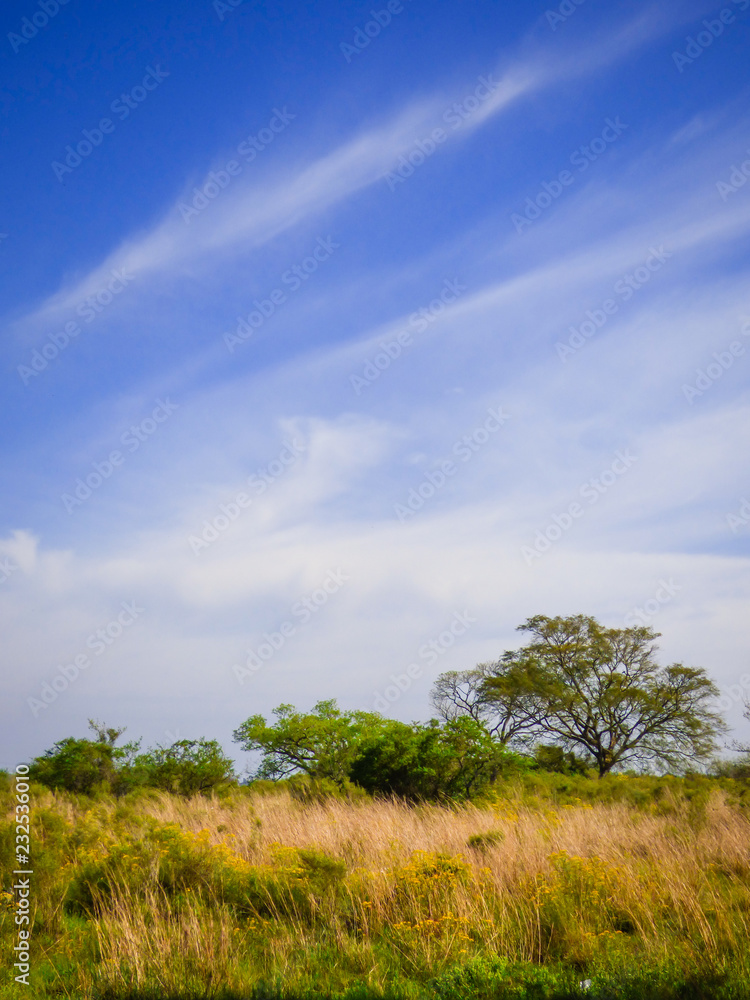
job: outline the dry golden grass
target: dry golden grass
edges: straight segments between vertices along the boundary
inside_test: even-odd
[[[382,989],[395,975],[422,980],[472,956],[492,954],[535,963],[559,962],[577,969],[617,957],[655,964],[676,958],[714,963],[747,958],[750,935],[750,824],[743,810],[729,804],[718,786],[698,808],[668,791],[644,809],[621,803],[532,808],[517,797],[482,806],[448,807],[373,800],[301,802],[284,790],[271,794],[187,799],[155,793],[127,802],[84,803],[63,795],[41,794],[34,808],[61,816],[70,832],[69,876],[130,839],[136,845],[150,824],[173,829],[178,850],[201,859],[217,876],[196,876],[195,889],[165,890],[157,858],[103,896],[94,922],[99,961],[96,972],[80,970],[79,988],[149,984],[167,992],[190,983],[198,990],[216,983],[240,990],[261,978],[307,983],[322,968],[333,986],[357,979]],[[344,863],[328,888],[310,878],[297,850],[318,852]],[[253,878],[266,889],[268,905],[237,910],[236,901]],[[238,888],[230,899],[224,890],[228,876]]]
[[[750,869],[750,825],[744,814],[726,804],[723,794],[716,790],[707,804],[705,817],[698,829],[686,820],[686,809],[676,806],[666,814],[635,810],[626,804],[569,806],[541,811],[514,804],[482,808],[471,806],[454,809],[438,806],[415,806],[395,801],[370,801],[355,804],[337,800],[302,805],[285,792],[255,798],[224,806],[219,800],[183,799],[165,795],[141,807],[161,823],[172,823],[192,833],[208,830],[214,843],[227,842],[249,863],[269,863],[271,845],[320,849],[353,865],[383,870],[406,861],[415,850],[465,856],[476,867],[490,866],[498,886],[514,884],[520,875],[532,875],[549,870],[549,856],[562,851],[584,858],[595,856],[616,865],[633,864],[635,859],[649,860],[679,881],[690,871],[704,871],[710,864],[747,874]],[[498,830],[504,837],[496,847],[481,853],[467,848],[469,837]]]

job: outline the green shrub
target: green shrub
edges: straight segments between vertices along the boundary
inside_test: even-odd
[[[218,741],[203,739],[196,740],[179,740],[168,747],[158,747],[137,756],[123,771],[123,781],[127,782],[129,778],[134,786],[143,785],[182,795],[203,794],[217,790],[236,782],[233,763],[224,753]]]
[[[586,775],[590,765],[585,759],[571,752],[565,752],[560,746],[540,744],[534,750],[534,762],[542,770],[568,775]]]
[[[29,777],[50,789],[89,794],[97,787],[103,787],[111,790],[117,784],[117,774],[114,756],[114,749],[111,745],[70,737],[60,741],[31,763]]]
[[[175,825],[153,825],[141,839],[131,837],[110,847],[104,856],[98,856],[96,851],[81,851],[81,867],[72,880],[65,896],[65,909],[67,913],[99,916],[111,906],[114,897],[141,893],[148,888],[161,890],[167,898],[178,900],[198,899],[209,905],[228,905],[240,915],[279,918],[289,916],[310,920],[323,903],[336,897],[346,874],[346,863],[319,851],[276,846],[271,865],[250,865],[223,844],[211,845],[208,830],[196,835],[184,833]]]
[[[543,1000],[572,1000],[590,995],[579,986],[579,981],[571,971],[564,972],[524,963],[516,963],[498,956],[476,958],[443,974],[429,984],[431,994],[439,1000]]]
[[[233,763],[225,754],[217,740],[179,740],[170,746],[155,748],[140,754],[140,744],[132,742],[120,747],[114,745],[124,729],[107,729],[101,724],[89,721],[97,736],[97,740],[65,738],[30,763],[30,778],[53,791],[64,791],[99,798],[112,794],[122,796],[136,793],[145,787],[186,795],[213,792],[224,794],[227,787],[236,784]]]
[[[505,838],[504,832],[497,830],[472,835],[468,838],[467,845],[469,848],[483,852],[499,845]]]

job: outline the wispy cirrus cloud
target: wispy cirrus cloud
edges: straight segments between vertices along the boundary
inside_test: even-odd
[[[409,153],[415,140],[440,123],[445,112],[464,92],[438,93],[413,101],[381,123],[366,128],[331,151],[322,153],[308,165],[282,167],[280,180],[278,169],[269,170],[263,182],[238,181],[189,226],[174,207],[150,230],[126,240],[85,276],[68,281],[64,287],[13,325],[33,338],[35,331],[52,325],[103,287],[113,271],[124,271],[141,285],[165,270],[178,271],[190,262],[192,268],[201,259],[206,267],[234,246],[261,247],[285,231],[309,221],[381,180],[402,154]],[[525,96],[605,70],[688,19],[686,11],[668,13],[655,5],[620,24],[609,26],[574,49],[535,44],[527,54],[494,71],[492,94],[463,119],[455,135],[460,139],[474,133]]]

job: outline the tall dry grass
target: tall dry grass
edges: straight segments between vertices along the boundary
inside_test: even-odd
[[[273,845],[318,849],[345,861],[349,867],[386,875],[409,864],[415,852],[463,857],[474,879],[456,894],[456,903],[466,918],[501,919],[500,927],[520,921],[527,926],[521,936],[516,928],[510,938],[525,959],[544,957],[535,912],[539,901],[530,888],[560,885],[560,861],[576,857],[579,881],[585,881],[586,863],[603,878],[609,871],[618,902],[635,922],[639,933],[659,950],[656,909],[669,914],[670,927],[701,945],[707,954],[737,947],[747,948],[750,941],[750,825],[745,815],[727,804],[723,793],[714,791],[697,821],[687,803],[663,802],[657,811],[637,811],[624,803],[539,810],[520,805],[453,809],[437,806],[413,806],[393,800],[354,804],[333,800],[301,806],[287,794],[257,798],[252,810],[223,807],[220,803],[164,799],[149,810],[161,823],[174,823],[191,832],[210,831],[213,842],[229,842],[238,855],[251,864],[270,864]],[[495,928],[491,943],[503,950],[502,934]],[[387,877],[381,886],[380,908],[390,889]],[[726,907],[728,894],[738,903],[729,916]],[[590,921],[590,915],[579,913],[579,926]],[[477,836],[495,834],[485,845]],[[488,907],[486,893],[495,897]]]
[[[92,929],[96,959],[69,975],[79,989],[120,991],[149,987],[169,996],[179,989],[205,990],[223,986],[242,992],[261,979],[302,984],[323,983],[332,991],[358,980],[381,990],[398,978],[420,981],[477,956],[500,955],[517,961],[560,964],[576,971],[633,962],[656,967],[667,962],[718,968],[737,962],[747,971],[750,934],[750,822],[718,787],[697,804],[668,790],[645,809],[619,802],[536,808],[519,798],[459,808],[370,800],[301,802],[284,790],[274,794],[185,799],[153,793],[128,803],[107,801],[92,804],[63,795],[43,795],[36,805],[47,817],[43,838],[49,850],[62,841],[57,891],[89,881],[94,905],[86,926]],[[49,931],[66,934],[59,898]]]

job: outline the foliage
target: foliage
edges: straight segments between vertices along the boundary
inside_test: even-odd
[[[31,763],[29,773],[31,779],[50,789],[89,795],[95,791],[123,795],[138,788],[152,787],[187,795],[214,790],[235,781],[232,761],[226,757],[217,741],[202,739],[196,741],[180,740],[166,748],[160,746],[140,754],[140,742],[131,742],[119,747],[114,746],[124,729],[109,728],[90,719],[89,726],[97,736],[96,740],[69,737],[60,741]]]
[[[237,916],[278,919],[288,917],[313,919],[323,901],[342,881],[346,868],[343,862],[316,850],[297,850],[276,845],[271,865],[251,865],[226,844],[212,844],[208,829],[196,834],[183,832],[174,824],[160,825],[152,823],[144,836],[132,837],[111,845],[103,857],[100,852],[83,853],[83,862],[70,884],[65,899],[66,912],[96,916],[106,913],[117,896],[137,894],[145,884],[180,909],[194,900],[209,906],[226,906]]]
[[[365,734],[383,725],[384,721],[379,715],[373,713],[340,711],[334,699],[317,703],[310,714],[299,713],[292,705],[284,704],[275,709],[276,722],[270,726],[262,715],[252,716],[234,731],[233,737],[246,751],[261,751],[262,760],[255,777],[259,779],[280,779],[302,771],[313,778],[328,779],[341,787],[347,780],[353,763]]]
[[[500,775],[528,765],[521,757],[506,750],[493,738],[484,724],[468,717],[447,720],[441,725],[436,719],[426,723],[404,723],[368,713],[340,711],[334,701],[319,702],[310,713],[304,714],[287,704],[275,709],[276,722],[270,726],[261,715],[250,718],[234,732],[234,737],[246,750],[262,752],[262,760],[255,780],[294,778],[303,773],[314,784],[301,786],[306,795],[314,795],[316,789],[324,790],[327,782],[351,794],[353,784],[371,794],[397,795],[411,800],[452,798],[459,800],[480,794]]]
[[[351,779],[370,793],[395,794],[411,800],[426,799],[466,799],[484,792],[500,774],[521,766],[520,758],[504,749],[491,735],[482,723],[467,717],[448,720],[441,726],[435,721],[422,725],[390,721],[364,741],[350,771]]]
[[[207,792],[236,780],[233,762],[225,755],[217,740],[179,740],[167,748],[159,746],[135,758],[131,766],[133,772],[136,776],[136,783],[185,795]]]
[[[531,634],[533,640],[519,651],[505,653],[496,671],[485,678],[482,697],[510,710],[521,692],[524,697],[524,721],[541,739],[551,739],[565,750],[580,750],[594,761],[600,775],[627,764],[681,769],[708,758],[715,748],[717,736],[725,730],[724,722],[711,706],[719,691],[702,669],[675,664],[661,668],[654,659],[656,634],[649,628],[606,629],[591,617],[580,615],[565,618],[531,617],[519,629]]]
[[[481,956],[449,970],[430,984],[436,1000],[476,1000],[477,996],[489,1000],[565,1000],[590,995],[581,989],[578,977],[570,971],[534,967],[498,956]]]
[[[711,773],[718,777],[722,777],[731,778],[745,783],[750,784],[750,751],[733,760],[724,760],[716,761],[712,764]]]
[[[60,741],[31,763],[29,773],[30,778],[51,789],[90,794],[97,786],[111,791],[117,785],[117,774],[114,749],[110,744],[69,737]]]
[[[484,725],[490,734],[503,745],[514,744],[524,745],[539,718],[539,708],[533,691],[529,688],[522,673],[513,674],[500,661],[493,663],[481,663],[472,669],[460,671],[449,671],[439,675],[431,693],[431,701],[441,718],[451,721],[467,716]],[[498,697],[500,683],[504,683],[503,698]],[[494,682],[491,688],[487,683],[490,679]]]
[[[583,758],[571,752],[564,751],[562,747],[551,744],[539,744],[534,749],[534,761],[540,769],[555,773],[571,775],[584,775],[588,769],[588,762]]]
[[[483,833],[473,834],[468,838],[467,845],[470,849],[484,852],[496,847],[504,841],[505,836],[502,830],[491,830]]]
[[[573,970],[558,966],[541,967],[513,961],[499,956],[481,957],[470,960],[449,970],[430,984],[431,994],[439,1000],[531,1000],[646,1000],[743,1000],[746,985],[723,971],[706,970],[698,974],[680,968],[679,964],[666,962],[657,968],[618,968],[604,970],[585,980]]]

